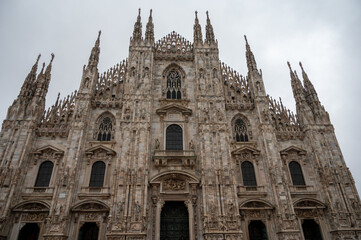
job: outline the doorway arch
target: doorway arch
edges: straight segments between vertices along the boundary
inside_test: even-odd
[[[83,225],[79,230],[78,240],[98,240],[99,230],[99,228],[95,222],[87,222],[83,224]]]
[[[305,219],[302,224],[302,228],[305,240],[323,240],[319,225],[316,223],[314,219]]]
[[[161,212],[160,240],[189,240],[189,217],[188,210],[184,202],[176,201],[167,201],[164,205]]]
[[[249,235],[249,239],[252,240],[268,240],[267,230],[265,225],[264,224],[261,220],[254,220],[250,222],[248,226]]]
[[[18,240],[38,240],[38,236],[39,236],[40,229],[37,223],[26,223],[21,229],[19,233]]]

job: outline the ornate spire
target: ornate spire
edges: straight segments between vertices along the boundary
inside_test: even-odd
[[[46,76],[50,76],[51,71],[52,67],[52,63],[54,59],[55,56],[53,52],[51,55],[51,59],[49,65],[47,67],[45,72]]]
[[[215,38],[213,28],[210,21],[208,13],[208,11],[206,11],[207,18],[206,33],[206,41],[208,44],[215,43]]]
[[[99,61],[100,47],[100,41],[101,31],[99,31],[97,39],[93,48],[91,52],[91,54],[89,58],[88,65],[87,67],[91,69],[93,69],[93,67],[97,67]]]
[[[194,33],[194,44],[200,44],[198,43],[202,44],[202,34],[201,27],[199,23],[199,21],[197,15],[197,11],[195,11],[195,16]]]
[[[319,102],[319,101],[316,90],[315,89],[312,83],[309,79],[307,73],[305,72],[301,62],[299,62],[299,64],[302,70],[303,81],[305,89],[306,95],[310,97],[309,101]]]
[[[152,21],[152,8],[150,11],[150,14],[147,25],[146,24],[145,40],[146,43],[154,43],[154,25]]]
[[[305,100],[304,93],[303,95],[304,89],[301,82],[298,77],[296,71],[293,71],[289,62],[287,62],[288,66],[290,71],[291,83],[292,88],[294,97],[296,102],[296,104],[300,104],[301,102]]]
[[[41,97],[39,98],[45,100],[46,95],[48,91],[49,83],[50,85],[51,75],[52,63],[54,59],[55,56],[52,52],[50,62],[46,68],[46,70],[45,67],[45,63],[43,63],[43,66],[41,71],[38,76],[36,84],[36,88],[35,95]],[[44,70],[44,68],[45,69],[45,73]]]
[[[257,68],[257,66],[255,58],[253,52],[252,53],[249,43],[248,45],[248,41],[246,35],[244,35],[245,40],[246,44],[246,52],[247,64],[249,72],[254,71],[258,71]]]
[[[36,75],[38,67],[38,63],[41,56],[41,54],[39,54],[36,60],[36,61],[32,67],[31,70],[25,79],[20,91],[19,96],[22,100],[24,100],[27,102],[31,100],[35,93],[36,85],[34,84],[36,81],[37,77]]]
[[[137,20],[135,24],[134,25],[133,36],[132,40],[136,42],[139,42],[142,38],[142,26],[140,12],[141,14],[141,10],[139,7],[139,10]]]

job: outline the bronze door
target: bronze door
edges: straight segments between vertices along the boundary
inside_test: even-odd
[[[184,203],[185,202],[166,202],[162,208],[161,219],[160,240],[189,240],[189,226],[188,211]]]

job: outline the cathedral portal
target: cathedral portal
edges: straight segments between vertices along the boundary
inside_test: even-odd
[[[160,240],[189,240],[189,224],[188,211],[184,202],[178,202],[169,201],[164,204],[161,214],[161,223],[160,236]]]

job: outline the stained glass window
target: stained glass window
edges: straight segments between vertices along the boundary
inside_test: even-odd
[[[111,136],[113,127],[113,124],[110,118],[111,117],[104,117],[101,121],[98,128],[97,140],[100,141],[109,141],[111,140]]]
[[[168,76],[167,77],[167,99],[181,99],[181,77],[179,73],[178,72],[173,70],[174,71],[169,72]]]
[[[293,161],[289,163],[289,168],[293,184],[294,185],[298,186],[302,185],[301,186],[305,185],[305,181],[304,178],[300,164],[294,161]]]
[[[183,150],[183,144],[182,129],[179,125],[173,124],[169,126],[168,126],[166,130],[166,150]]]
[[[40,165],[36,181],[35,186],[36,187],[48,187],[50,182],[51,177],[53,168],[53,163],[50,161],[45,161]]]
[[[242,163],[241,166],[243,181],[244,186],[257,186],[255,174],[253,165],[251,162],[247,161],[246,161]]]
[[[235,122],[234,126],[234,130],[235,138],[236,142],[248,142],[249,140],[247,130],[247,128],[243,120],[239,119],[238,118]]]
[[[93,164],[91,174],[90,180],[89,187],[103,187],[105,173],[105,169],[106,167],[105,163],[101,161],[98,161]]]

